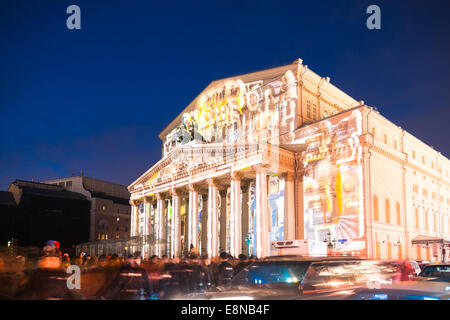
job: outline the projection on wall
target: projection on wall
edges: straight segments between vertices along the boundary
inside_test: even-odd
[[[350,113],[345,113],[341,116],[337,116],[297,130],[294,137],[289,137],[290,141],[283,141],[285,143],[298,146],[303,156],[303,188],[304,226],[305,238],[321,241],[325,241],[333,245],[334,250],[343,252],[363,250],[366,246],[364,231],[363,206],[362,162],[362,149],[359,140],[362,130],[362,115],[358,109]]]
[[[169,133],[164,144],[164,154],[169,152],[178,145],[187,143],[193,140],[197,140],[209,143],[216,143],[233,142],[243,139],[248,142],[257,142],[256,130],[264,130],[267,137],[276,137],[281,133],[293,131],[295,127],[294,121],[297,102],[297,95],[296,78],[292,70],[288,70],[282,75],[269,80],[261,80],[245,83],[241,80],[224,80],[218,85],[205,91],[193,102],[194,109],[183,114],[180,125]]]

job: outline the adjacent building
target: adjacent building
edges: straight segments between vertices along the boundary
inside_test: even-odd
[[[130,195],[126,186],[94,178],[88,177],[81,174],[78,176],[74,176],[43,181],[43,183],[59,186],[69,191],[84,195],[90,202],[90,213],[89,238],[85,241],[90,241],[118,239],[128,238],[130,234],[130,216],[131,208],[129,203]]]
[[[38,248],[37,253],[49,239],[59,240],[63,249],[71,249],[73,245],[89,240],[90,201],[81,194],[65,190],[64,187],[31,181],[17,180],[10,185],[8,192],[2,192],[3,201],[0,207],[1,231],[2,246],[6,246],[7,242],[13,242],[20,247],[33,247]]]
[[[21,248],[28,247],[40,248],[50,239],[59,241],[64,249],[73,251],[73,246],[89,243],[97,247],[99,243],[105,243],[115,240],[127,239],[130,235],[130,206],[129,201],[130,195],[126,186],[85,176],[81,175],[38,182],[32,181],[16,180],[10,186],[7,192],[0,192],[0,247],[6,247],[7,243],[13,243]]]
[[[354,99],[330,83],[330,79],[316,74],[298,59],[294,64],[214,81],[181,112],[159,135],[162,142],[162,158],[128,187],[131,197],[131,237],[144,236],[151,240],[138,249],[147,257],[152,254],[178,256],[186,254],[193,249],[209,256],[216,256],[223,250],[235,256],[241,253],[262,257],[273,254],[280,248],[306,245],[311,253],[327,244],[329,254],[351,254],[368,258],[393,259],[443,260],[448,257],[450,239],[450,163],[446,157],[382,116],[376,109]]]

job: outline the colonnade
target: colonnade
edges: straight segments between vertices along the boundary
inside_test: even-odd
[[[259,165],[252,167],[252,176],[238,172],[230,172],[225,176],[209,177],[200,182],[173,187],[132,201],[132,221],[131,226],[132,236],[154,234],[154,243],[149,244],[154,248],[153,253],[159,256],[166,254],[170,256],[180,256],[193,251],[209,257],[217,257],[221,251],[226,251],[235,258],[244,252],[249,240],[246,238],[249,227],[249,182],[254,186],[253,196],[255,205],[254,214],[254,231],[255,236],[252,241],[257,257],[264,257],[270,255],[270,242],[269,238],[270,220],[268,205],[268,171],[267,167]],[[286,216],[284,222],[291,221],[284,234],[292,240],[295,232],[292,205],[285,205]],[[293,202],[293,179],[288,180],[291,184],[285,188],[285,198]],[[206,215],[206,219],[201,218],[202,224],[198,216],[200,211]],[[181,210],[183,202],[186,217],[182,219]],[[227,200],[226,193],[229,189],[229,208],[227,211]],[[154,221],[150,223],[151,211],[154,215]],[[201,233],[198,224],[201,223]]]

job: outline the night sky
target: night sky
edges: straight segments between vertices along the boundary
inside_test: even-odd
[[[354,98],[376,107],[386,117],[450,158],[449,112],[450,90],[450,1],[348,1],[237,1],[177,2],[173,1],[17,0],[0,0],[0,190],[6,190],[15,179],[42,180],[78,174],[82,169],[84,175],[128,185],[161,158],[161,143],[157,135],[213,80],[287,64],[299,58],[320,76],[329,76],[333,84]],[[66,7],[76,3],[81,9],[81,30],[68,30],[66,26]],[[369,30],[366,26],[366,9],[371,3],[381,7],[381,30]]]

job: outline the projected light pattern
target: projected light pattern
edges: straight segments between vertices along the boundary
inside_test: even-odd
[[[256,130],[265,130],[265,137],[275,137],[282,133],[294,131],[295,126],[294,122],[297,100],[296,78],[292,70],[288,70],[279,78],[267,80],[261,80],[245,83],[241,80],[225,80],[221,85],[206,91],[194,101],[194,110],[184,113],[180,125],[169,133],[164,144],[164,154],[168,153],[176,146],[194,140],[199,140],[205,142],[234,142],[244,138],[248,142],[257,142],[258,137]]]
[[[362,177],[362,148],[359,142],[361,132],[362,119],[360,111],[356,110],[346,117],[334,117],[332,121],[323,121],[316,125],[312,125],[303,132],[300,130],[291,144],[302,144],[305,150],[303,159],[304,177],[303,186],[305,225],[305,238],[320,241],[331,241],[336,251],[356,251],[365,249],[363,210]]]

